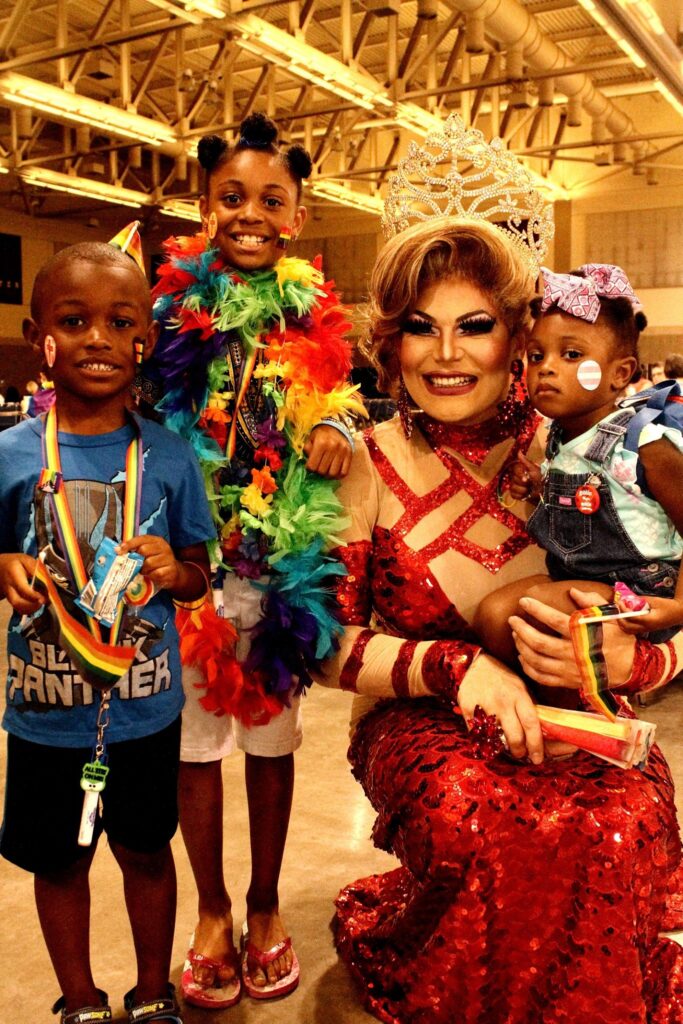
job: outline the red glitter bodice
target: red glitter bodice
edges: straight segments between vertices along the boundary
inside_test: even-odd
[[[412,551],[397,532],[377,527],[373,533],[372,555],[369,567],[369,578],[371,582],[373,607],[378,627],[387,632],[413,639],[435,639],[450,637],[475,640],[466,622],[445,594],[429,568],[425,553]]]

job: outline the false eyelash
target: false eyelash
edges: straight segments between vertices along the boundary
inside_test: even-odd
[[[492,332],[497,322],[495,317],[485,316],[478,316],[462,321],[459,325],[459,330],[464,333],[479,334],[487,334]]]
[[[434,329],[433,325],[430,321],[414,318],[408,318],[401,326],[401,332],[417,335],[431,335]]]

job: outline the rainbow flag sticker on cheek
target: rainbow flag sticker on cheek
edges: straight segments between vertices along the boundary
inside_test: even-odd
[[[292,237],[292,228],[288,226],[281,228],[278,240],[275,247],[286,250],[289,243]]]

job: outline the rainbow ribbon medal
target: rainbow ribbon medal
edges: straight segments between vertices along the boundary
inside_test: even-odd
[[[45,586],[60,629],[60,642],[82,677],[98,689],[106,689],[114,685],[130,667],[135,657],[135,648],[118,645],[117,640],[123,612],[123,601],[119,602],[116,618],[111,628],[108,642],[103,641],[99,623],[93,617],[87,617],[85,626],[71,615],[62,602],[59,591],[41,561],[35,573]],[[88,579],[67,497],[65,485],[46,491],[50,498],[55,526],[76,593],[80,593],[88,583]],[[137,429],[137,436],[131,442],[126,453],[126,480],[124,504],[123,541],[132,538],[138,530],[142,475],[142,440]],[[61,484],[62,474],[58,440],[56,410],[54,406],[47,413],[43,433],[43,451],[46,468],[42,473],[57,475]]]

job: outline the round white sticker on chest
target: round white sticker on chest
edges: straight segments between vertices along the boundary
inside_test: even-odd
[[[602,378],[602,373],[600,365],[595,360],[585,360],[578,365],[577,372],[577,379],[579,383],[585,390],[590,391],[596,390],[599,386]]]

